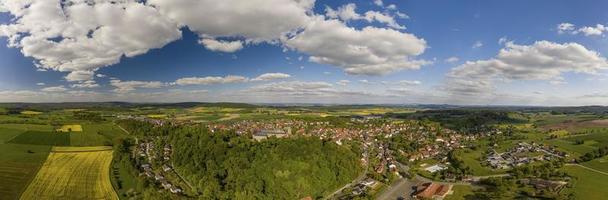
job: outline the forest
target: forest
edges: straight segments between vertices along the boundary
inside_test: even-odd
[[[254,141],[248,136],[242,136],[232,133],[213,134],[208,132],[205,126],[171,126],[155,127],[139,122],[127,120],[119,123],[133,134],[144,136],[159,136],[163,142],[172,146],[174,150],[172,161],[175,169],[191,183],[201,199],[298,199],[310,196],[316,199],[324,196],[351,181],[363,171],[359,162],[357,149],[353,150],[347,145],[340,146],[330,141],[321,140],[317,138],[294,137],[281,139],[273,138],[259,142]]]

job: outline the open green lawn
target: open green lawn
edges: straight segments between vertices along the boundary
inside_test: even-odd
[[[576,199],[583,199],[587,200],[596,199],[606,199],[608,196],[608,190],[605,188],[608,188],[608,175],[604,175],[599,173],[588,170],[578,166],[564,166],[563,170],[570,175],[576,177],[576,182],[574,192]]]
[[[123,131],[113,124],[107,123],[102,124],[82,124],[83,130],[82,132],[73,132],[69,133],[70,135],[70,145],[75,146],[91,146],[110,145],[114,137],[115,138],[124,135]]]
[[[20,144],[46,145],[59,146],[70,146],[70,135],[67,133],[43,132],[45,131],[27,131],[20,134],[9,141],[9,143]]]
[[[12,129],[6,128],[0,128],[0,144],[6,143],[18,135],[24,132],[23,130]]]
[[[485,150],[477,150],[475,151],[471,150],[465,151],[467,150],[459,150],[456,155],[463,161],[466,166],[470,167],[471,171],[474,176],[484,176],[489,175],[500,174],[505,173],[505,170],[494,170],[491,168],[486,166],[482,166],[483,160],[481,159]]]
[[[472,195],[473,193],[473,188],[472,190],[471,186],[465,185],[454,185],[452,189],[453,190],[453,194],[446,196],[445,200],[465,200],[467,195]]]
[[[0,144],[0,168],[0,199],[17,199],[19,196],[25,189],[30,181],[35,175],[39,168],[46,159],[51,148],[50,146],[36,145],[4,144]]]
[[[581,164],[587,167],[591,168],[608,173],[608,156],[607,156],[600,158],[589,161]]]
[[[545,143],[549,145],[557,146],[558,150],[564,151],[570,154],[575,158],[585,154],[586,153],[590,152],[596,149],[595,147],[584,144],[578,144],[580,145],[575,144],[575,142],[567,140],[561,139],[553,139],[551,140],[546,140]]]

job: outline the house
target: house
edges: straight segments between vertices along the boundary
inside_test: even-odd
[[[416,186],[416,190],[414,193],[413,197],[417,199],[439,199],[439,200],[444,198],[449,194],[451,193],[452,185],[434,183],[430,182],[426,183],[424,183],[420,185]]]
[[[257,141],[263,140],[273,136],[278,138],[282,138],[287,136],[287,133],[286,135],[285,131],[278,129],[263,129],[258,132],[254,134],[253,135],[253,139]]]
[[[183,192],[182,191],[180,188],[176,187],[171,187],[170,191],[175,194]]]
[[[429,173],[433,173],[447,169],[447,167],[437,164],[434,165],[426,168],[425,169],[425,170],[431,172]]]
[[[167,165],[163,165],[162,167],[164,172],[167,172],[172,170],[172,168],[171,167]]]

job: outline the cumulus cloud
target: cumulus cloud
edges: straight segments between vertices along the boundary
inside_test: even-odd
[[[557,25],[557,29],[559,34],[561,34],[572,31],[575,29],[575,25],[570,23],[561,23]]]
[[[96,88],[100,86],[100,85],[96,83],[96,82],[92,80],[87,80],[89,81],[84,81],[80,83],[74,84],[71,85],[72,88]]]
[[[600,36],[604,35],[604,33],[608,31],[608,27],[605,26],[601,24],[597,24],[594,26],[585,26],[578,28],[573,24],[569,23],[561,23],[557,25],[557,29],[559,34],[569,33],[572,34],[582,34],[586,36]]]
[[[230,53],[235,52],[243,48],[243,45],[241,41],[221,41],[213,39],[211,39],[205,38],[207,39],[202,39],[198,42],[203,45],[208,49],[212,51],[217,51]]]
[[[426,41],[411,34],[405,33],[390,29],[371,27],[364,27],[361,31],[347,26],[342,22],[338,20],[332,19],[327,20],[322,17],[318,17],[307,25],[302,32],[295,36],[284,41],[286,46],[293,49],[310,54],[309,60],[317,63],[334,65],[344,69],[347,74],[382,75],[406,69],[419,69],[422,65],[429,64],[429,61],[419,60],[414,60],[411,58],[423,53],[427,46]]]
[[[391,16],[387,14],[375,11],[368,11],[361,15],[356,12],[356,6],[353,2],[339,7],[336,11],[330,7],[326,7],[325,11],[327,17],[334,19],[340,19],[344,21],[357,20],[365,20],[370,23],[375,21],[381,23],[385,24],[389,27],[396,29],[405,29],[405,27],[397,23],[395,19]],[[401,15],[405,15],[402,13],[400,13]]]
[[[454,57],[450,57],[446,59],[445,60],[446,63],[451,63],[458,62],[459,60],[459,58],[457,57],[452,56]]]
[[[239,83],[246,82],[250,79],[242,76],[238,76],[230,75],[223,77],[217,76],[197,77],[193,77],[181,78],[175,81],[175,84],[184,86],[185,85],[205,85],[218,84],[235,83]]]
[[[285,34],[303,26],[308,22],[310,13],[314,5],[314,0],[226,0],[219,1],[215,0],[148,0],[148,3],[156,7],[164,15],[204,37],[216,38],[217,37],[243,37],[255,42],[275,40]]]
[[[41,89],[41,91],[48,92],[63,92],[68,90],[62,85],[58,86],[48,87]]]
[[[154,88],[160,88],[164,86],[166,86],[166,84],[159,81],[123,81],[114,79],[116,80],[110,80],[110,85],[115,87],[114,92],[121,93],[125,93],[133,91],[139,88],[149,88],[147,89]]]
[[[283,79],[290,78],[291,76],[291,75],[283,73],[266,73],[250,80],[255,81],[267,81],[279,79]]]
[[[381,0],[374,0],[374,4],[378,6],[383,6],[383,1]]]
[[[511,80],[545,80],[554,83],[564,83],[562,74],[567,72],[590,74],[594,75],[603,70],[608,69],[608,63],[605,58],[595,51],[589,50],[577,43],[566,43],[562,44],[545,41],[538,41],[530,45],[519,45],[509,42],[501,49],[496,57],[488,60],[469,61],[459,66],[452,69],[448,74],[448,80],[443,88],[451,92],[468,95],[485,93],[489,95],[494,88],[494,82],[500,80],[510,81]]]
[[[92,79],[92,72],[102,67],[118,63],[122,56],[131,57],[146,53],[150,49],[158,48],[181,37],[181,33],[176,23],[163,16],[154,8],[134,0],[113,1],[101,0],[84,1],[80,0],[67,1],[55,0],[43,0],[15,1],[3,0],[4,7],[15,18],[8,24],[0,26],[0,36],[8,37],[10,47],[20,48],[24,56],[35,58],[38,68],[71,73],[65,78],[69,81],[80,81]]]
[[[37,83],[36,84],[36,85],[41,86],[47,85],[45,83],[41,82]]]

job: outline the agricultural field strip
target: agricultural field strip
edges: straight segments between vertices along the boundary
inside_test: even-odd
[[[76,199],[119,199],[111,184],[109,169],[112,158],[112,151],[106,150],[105,151],[65,152],[52,152],[49,157],[25,191],[20,199],[43,199],[47,198],[51,199],[55,198]],[[52,196],[43,196],[49,194]]]

